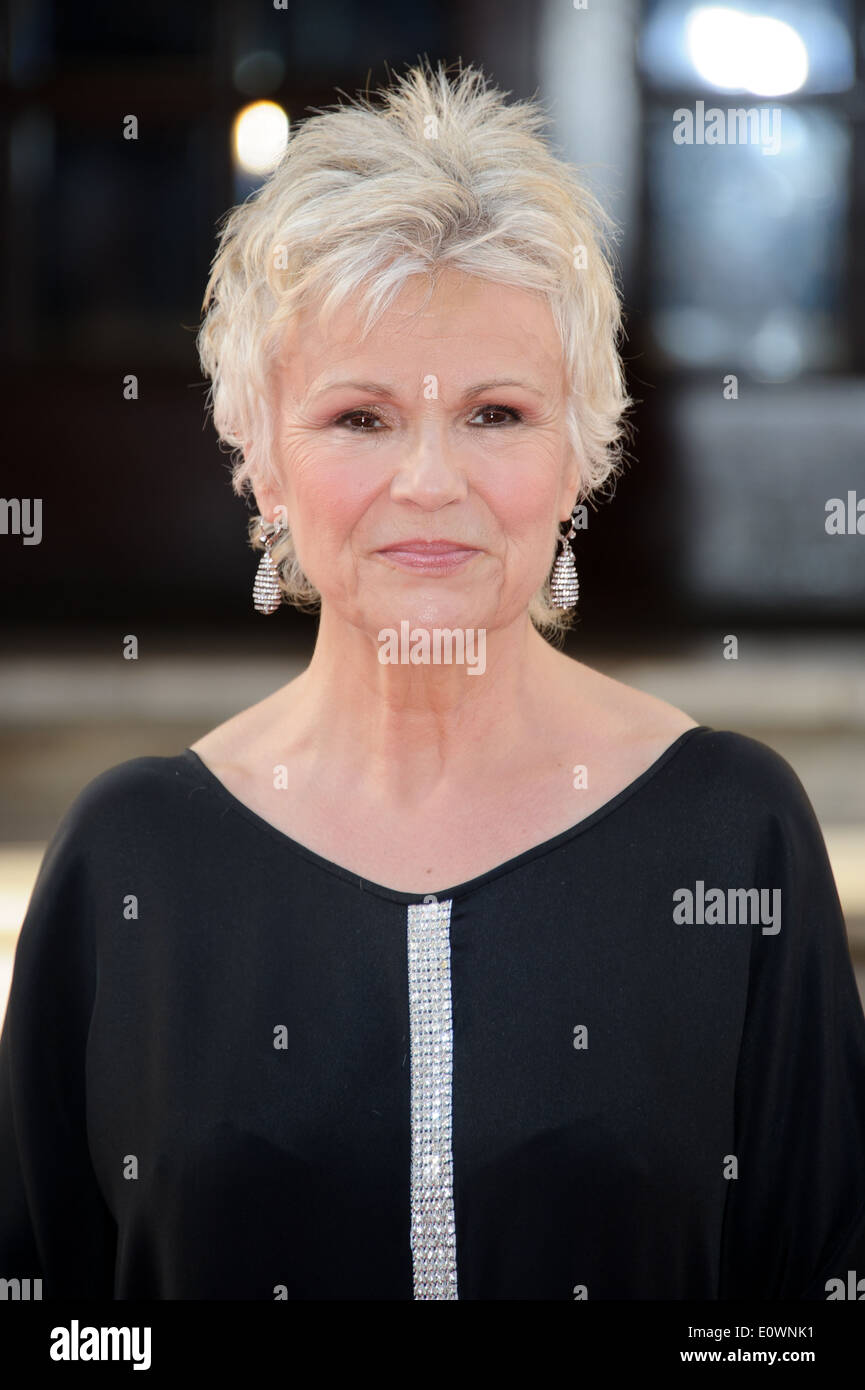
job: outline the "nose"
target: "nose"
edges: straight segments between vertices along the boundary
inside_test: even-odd
[[[396,501],[410,501],[428,510],[435,510],[453,501],[463,500],[467,496],[468,484],[465,472],[452,441],[448,440],[446,424],[427,418],[419,424],[406,443],[405,450],[391,483],[391,498]]]

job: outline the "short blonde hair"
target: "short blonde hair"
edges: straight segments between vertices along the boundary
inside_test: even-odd
[[[268,374],[287,323],[302,309],[313,303],[325,319],[349,298],[367,311],[362,331],[367,333],[412,275],[455,269],[502,284],[540,292],[549,303],[559,332],[570,389],[566,412],[568,436],[580,462],[580,502],[608,487],[623,462],[624,413],[633,403],[627,394],[619,346],[623,334],[621,306],[609,244],[618,230],[571,166],[555,155],[540,133],[547,119],[537,102],[508,102],[476,66],[432,67],[425,60],[395,79],[376,105],[366,94],[310,115],[293,132],[281,161],[261,187],[225,217],[202,306],[204,315],[197,341],[216,431],[234,453],[233,488],[241,496],[261,480],[275,481]],[[284,596],[301,608],[315,607],[320,596],[299,567],[290,532],[284,530],[271,547]],[[529,605],[532,622],[548,636],[566,630],[570,616],[552,607],[548,579]],[[250,541],[260,549],[257,522],[251,521]]]

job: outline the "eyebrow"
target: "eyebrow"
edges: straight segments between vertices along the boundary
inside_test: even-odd
[[[339,380],[332,382],[327,382],[313,393],[318,395],[341,388],[351,388],[370,395],[381,396],[390,396],[394,394],[394,388],[385,383],[351,380]],[[495,389],[510,386],[521,388],[541,397],[545,394],[540,388],[531,382],[508,378],[496,378],[472,385],[463,392],[463,400]]]

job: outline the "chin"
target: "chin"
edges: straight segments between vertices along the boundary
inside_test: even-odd
[[[407,623],[410,630],[459,629],[489,627],[482,616],[462,608],[458,610],[453,607],[439,604],[407,604],[393,606],[383,609],[381,615],[364,622],[363,626],[375,635],[384,628],[400,631],[401,624]]]

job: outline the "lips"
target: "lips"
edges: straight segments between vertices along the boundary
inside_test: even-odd
[[[426,540],[419,538],[412,538],[390,544],[377,553],[399,567],[429,574],[447,574],[460,568],[471,560],[479,551],[458,541],[448,539]]]
[[[441,555],[456,554],[474,551],[474,547],[467,546],[458,541],[446,540],[434,540],[411,539],[403,541],[395,542],[387,547],[383,547],[381,553],[390,553],[396,551],[407,553],[415,553],[421,555]]]

